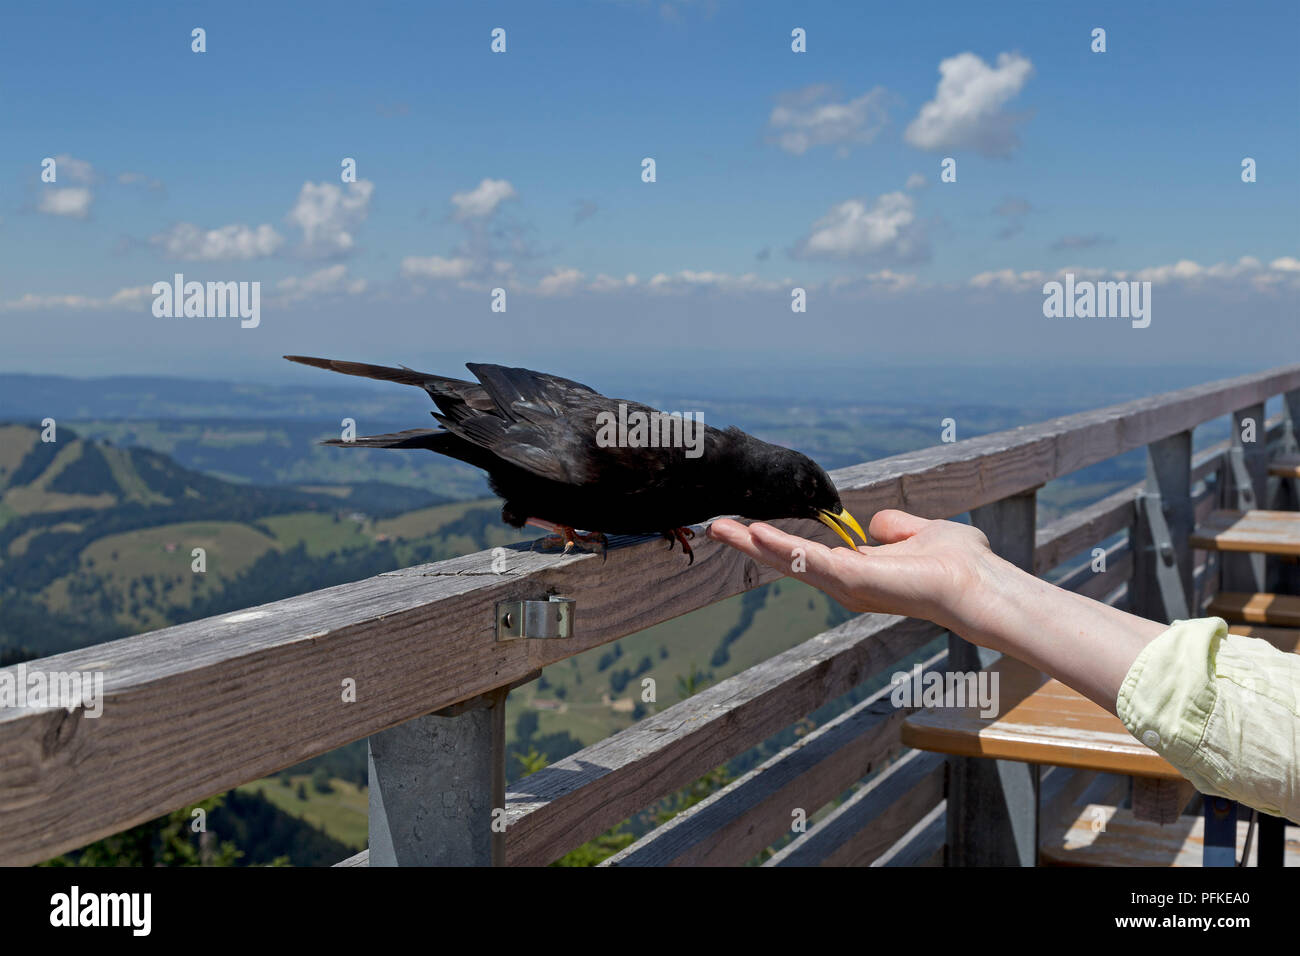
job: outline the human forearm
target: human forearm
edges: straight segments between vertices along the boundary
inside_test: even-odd
[[[1152,622],[1050,584],[1027,573],[991,553],[980,561],[977,586],[963,594],[951,594],[950,615],[939,614],[939,622],[969,641],[1007,653],[1064,682],[1114,714],[1119,687],[1142,648],[1165,630],[1165,625]]]

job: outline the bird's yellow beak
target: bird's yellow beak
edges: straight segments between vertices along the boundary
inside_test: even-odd
[[[867,538],[858,522],[846,509],[837,514],[825,509],[818,512],[817,520],[833,530],[851,548],[857,551],[857,546],[843,527],[846,526],[857,534],[863,544],[867,544]]]

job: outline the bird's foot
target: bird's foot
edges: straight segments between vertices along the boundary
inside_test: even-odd
[[[689,557],[688,565],[693,564],[694,556],[693,550],[687,540],[696,536],[694,530],[688,527],[681,527],[663,532],[663,536],[669,540],[669,550],[672,550],[674,542],[680,542],[684,553]]]
[[[530,518],[524,523],[555,532],[534,542],[534,547],[539,543],[545,550],[562,546],[565,554],[569,554],[578,543],[599,545],[603,560],[607,558],[608,542],[606,536],[599,532],[580,532],[570,526],[562,525],[540,519]]]

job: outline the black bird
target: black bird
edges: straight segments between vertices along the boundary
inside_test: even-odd
[[[347,374],[417,386],[427,392],[439,410],[431,413],[442,428],[409,430],[324,444],[390,448],[425,448],[484,469],[494,490],[504,501],[502,521],[516,528],[531,524],[556,532],[568,551],[577,540],[604,542],[604,534],[661,534],[680,543],[693,562],[688,526],[719,515],[739,515],[753,519],[806,518],[822,522],[855,548],[847,527],[867,542],[860,525],[843,507],[835,487],[823,469],[802,453],[761,441],[735,427],[722,430],[679,416],[669,416],[644,404],[606,397],[573,380],[526,369],[467,363],[478,382],[467,382],[408,369],[300,356],[285,356],[287,360]],[[620,442],[617,422],[630,425],[638,421],[658,422],[658,434],[625,428]]]

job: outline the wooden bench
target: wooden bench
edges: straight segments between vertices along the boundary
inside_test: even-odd
[[[1255,510],[1243,511],[1221,509],[1212,511],[1192,533],[1190,541],[1194,548],[1224,552],[1248,552],[1291,556],[1300,555],[1300,512]]]
[[[1227,621],[1263,625],[1281,629],[1300,628],[1300,596],[1284,595],[1265,592],[1221,592],[1213,597],[1206,609],[1210,615],[1222,617]]]
[[[1131,810],[1108,804],[1087,803],[1072,806],[1064,818],[1045,822],[1039,852],[1040,865],[1119,867],[1201,867],[1204,855],[1204,818],[1200,815],[1182,815],[1174,822],[1166,825],[1137,819]],[[1283,866],[1300,867],[1300,826],[1286,825],[1283,846]],[[1238,820],[1236,847],[1244,846],[1249,824],[1246,820]],[[1259,846],[1258,828],[1248,856],[1247,865],[1255,865]]]
[[[1285,478],[1300,478],[1300,455],[1279,456],[1269,464],[1269,474]]]

